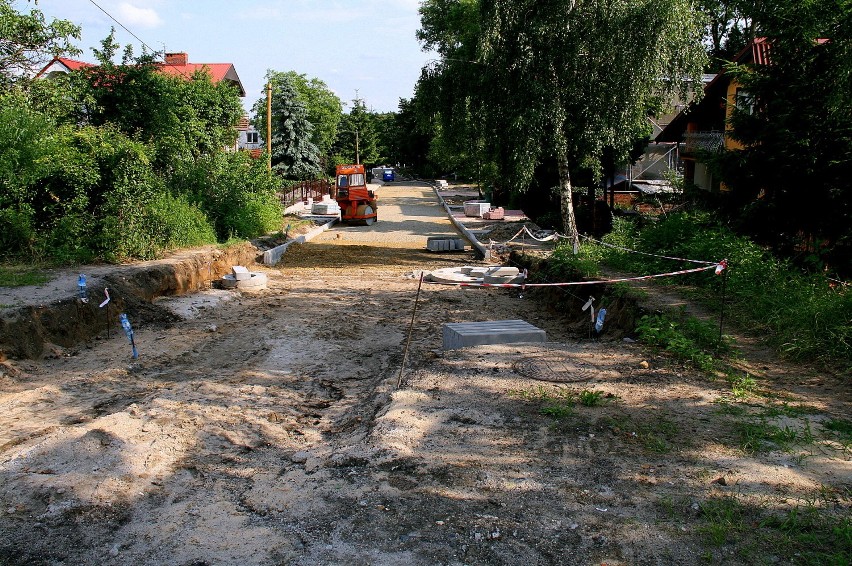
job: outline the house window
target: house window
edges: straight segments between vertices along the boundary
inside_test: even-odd
[[[754,113],[754,98],[749,92],[741,88],[737,88],[735,96],[735,106],[739,111],[750,115]]]
[[[259,143],[259,136],[258,132],[246,132],[246,143],[249,144],[255,144]]]

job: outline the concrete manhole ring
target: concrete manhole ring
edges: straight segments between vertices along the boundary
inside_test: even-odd
[[[572,352],[564,350],[546,350],[532,355],[525,356],[513,364],[513,369],[519,374],[525,377],[542,381],[559,382],[577,382],[612,377],[613,372],[601,369],[595,364]]]
[[[265,288],[267,283],[267,275],[263,272],[250,272],[249,277],[245,279],[238,280],[234,274],[227,274],[221,277],[221,286],[225,289],[251,289],[253,290]]]

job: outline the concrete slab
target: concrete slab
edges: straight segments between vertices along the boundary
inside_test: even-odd
[[[447,350],[487,344],[500,344],[526,342],[546,342],[546,332],[522,320],[503,320],[501,321],[494,321],[463,323],[448,323],[443,325],[443,349]]]
[[[232,273],[234,277],[237,281],[247,280],[251,278],[251,274],[247,268],[243,266],[232,266]]]
[[[502,266],[489,269],[487,275],[491,276],[500,277],[507,277],[505,276],[513,277],[519,275],[520,271],[517,267],[508,267]]]

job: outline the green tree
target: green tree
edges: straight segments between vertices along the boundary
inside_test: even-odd
[[[317,147],[322,156],[328,155],[336,138],[338,126],[342,117],[343,110],[342,103],[338,96],[329,89],[325,82],[317,78],[308,79],[305,74],[299,74],[294,71],[289,71],[285,73],[291,80],[296,89],[299,99],[304,105],[307,111],[307,118],[313,127],[311,140]],[[271,80],[275,72],[267,71],[267,81]]]
[[[689,0],[483,0],[481,50],[483,77],[487,80],[483,105],[488,115],[486,122],[505,157],[499,161],[520,191],[529,185],[536,167],[546,159],[555,159],[559,174],[560,207],[564,228],[578,243],[572,193],[571,168],[583,165],[598,168],[603,151],[609,146],[618,158],[626,155],[637,136],[647,130],[647,114],[659,101],[678,89],[685,94],[688,79],[698,81],[705,58],[700,41],[703,22]]]
[[[755,0],[748,2],[741,0],[700,0],[697,7],[706,17],[704,40],[710,58],[708,70],[714,72],[720,71],[724,62],[731,61],[736,54],[753,38],[753,20],[746,15],[748,7],[755,5]]]
[[[32,76],[53,57],[64,56],[74,56],[82,52],[74,46],[73,40],[80,40],[80,27],[67,20],[52,19],[49,23],[40,10],[34,8],[25,14],[15,9],[12,0],[0,0],[0,91],[9,89],[15,83],[28,83]]]
[[[102,49],[94,50],[99,65],[80,70],[76,75],[82,78],[86,89],[75,89],[78,105],[76,120],[98,126],[111,124],[124,132],[156,147],[155,164],[160,167],[167,167],[176,159],[196,159],[203,155],[219,152],[236,140],[235,126],[243,111],[239,96],[233,87],[224,83],[214,84],[209,73],[202,71],[183,77],[168,76],[158,71],[162,65],[157,60],[158,54],[144,53],[136,57],[129,46],[125,48],[120,63],[114,63],[120,45],[114,42],[114,30],[101,43]]]
[[[364,101],[360,99],[354,99],[352,108],[349,113],[343,116],[334,148],[335,158],[339,163],[360,163],[372,165],[377,164],[379,156],[378,136],[376,132],[376,119],[374,114],[367,111]]]
[[[309,179],[317,177],[321,172],[319,149],[312,141],[314,128],[308,119],[308,112],[305,104],[300,97],[293,77],[286,73],[271,73],[268,77],[272,87],[272,118],[271,122],[272,137],[271,142],[273,168],[287,178],[296,179]],[[266,131],[266,98],[260,98],[253,107],[254,118],[253,123],[263,136]]]
[[[420,5],[421,27],[416,34],[424,48],[436,51],[441,57],[425,66],[417,86],[411,110],[415,112],[418,134],[430,136],[428,155],[431,168],[435,169],[435,173],[453,170],[478,178],[483,162],[490,160],[486,152],[485,131],[486,110],[482,105],[482,89],[490,88],[479,53],[483,19],[480,14],[480,0],[426,0]]]
[[[852,86],[852,3],[847,0],[815,0],[808,2],[780,2],[767,6],[755,5],[749,13],[757,22],[757,33],[764,37],[769,50],[769,64],[732,66],[725,71],[733,75],[742,88],[740,100],[747,102],[734,109],[732,120],[733,135],[745,148],[723,154],[723,178],[732,191],[729,203],[741,220],[742,228],[785,255],[798,255],[818,268],[828,264],[848,275],[852,267],[852,190]]]
[[[377,164],[395,164],[398,160],[398,151],[396,129],[395,112],[373,113],[373,125],[376,133],[377,145],[377,156],[375,162]]]
[[[423,119],[423,114],[417,111],[418,100],[416,93],[414,99],[399,99],[398,111],[394,114],[393,135],[395,140],[394,145],[396,152],[392,160],[393,163],[399,163],[411,168],[421,174],[425,174],[424,166],[429,147],[430,141],[433,135],[430,121]]]

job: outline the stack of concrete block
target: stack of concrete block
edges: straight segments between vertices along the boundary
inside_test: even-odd
[[[311,203],[311,214],[317,214],[321,216],[332,216],[340,214],[340,205],[338,205],[336,200],[332,199],[329,195],[323,195],[322,200],[323,201]]]
[[[318,215],[340,215],[340,208],[337,202],[333,200],[324,200],[321,202],[314,202],[311,208],[311,213]]]
[[[447,251],[465,251],[465,244],[463,239],[449,236],[434,236],[427,239],[427,249],[434,252]]]

